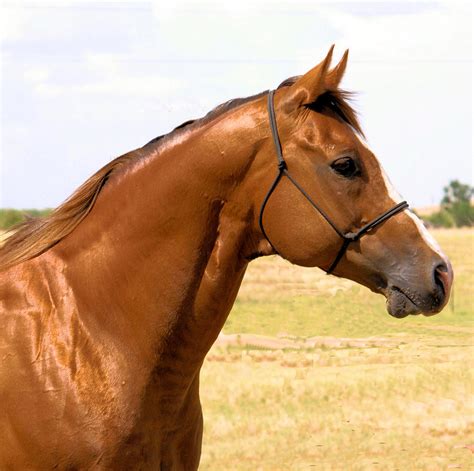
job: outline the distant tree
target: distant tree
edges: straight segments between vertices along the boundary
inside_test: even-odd
[[[6,230],[12,227],[28,218],[37,217],[42,217],[47,215],[52,211],[49,209],[27,209],[23,210],[13,209],[4,209],[0,208],[0,230]]]
[[[474,188],[467,184],[463,184],[457,180],[453,180],[443,189],[444,193],[443,198],[441,202],[442,205],[449,206],[461,202],[466,202],[470,203],[471,199],[474,195]]]
[[[451,216],[455,225],[459,227],[464,226],[470,226],[474,224],[474,207],[471,203],[471,200],[474,195],[474,188],[467,184],[463,184],[457,180],[452,180],[444,189],[444,195],[441,202],[441,208]]]

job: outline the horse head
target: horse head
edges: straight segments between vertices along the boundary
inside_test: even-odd
[[[388,312],[397,318],[420,313],[431,315],[441,311],[448,301],[453,278],[453,272],[449,261],[422,223],[407,207],[392,186],[380,163],[365,143],[363,134],[355,113],[348,103],[348,93],[339,88],[347,63],[347,50],[339,63],[331,69],[332,48],[322,62],[305,74],[285,81],[269,100],[270,123],[275,120],[273,136],[263,148],[261,162],[276,171],[276,178],[265,183],[266,196],[259,212],[262,237],[260,243],[264,253],[277,253],[291,262],[302,266],[319,267],[338,276],[351,279],[386,297]],[[262,202],[262,192],[257,195]]]

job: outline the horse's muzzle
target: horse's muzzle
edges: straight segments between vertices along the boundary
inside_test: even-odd
[[[429,276],[419,278],[427,280],[425,283],[405,283],[399,280],[393,284],[389,284],[386,291],[387,303],[387,310],[393,317],[402,318],[412,314],[422,314],[428,316],[433,315],[440,312],[448,302],[453,280],[453,271],[449,261],[438,259],[434,265]]]

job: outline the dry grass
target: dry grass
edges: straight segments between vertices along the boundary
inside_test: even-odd
[[[435,235],[452,260],[456,275],[454,302],[440,315],[430,318],[391,319],[386,313],[383,299],[349,282],[326,277],[314,270],[299,269],[277,259],[257,261],[250,269],[237,304],[225,328],[227,334],[246,333],[239,336],[229,337],[211,350],[203,368],[201,389],[205,420],[205,431],[201,469],[206,470],[396,470],[474,469],[473,455],[468,446],[474,443],[473,357],[473,254],[474,234],[472,230],[438,231]]]

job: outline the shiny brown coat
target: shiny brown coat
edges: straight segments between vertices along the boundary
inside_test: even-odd
[[[258,227],[259,208],[277,170],[268,121],[265,93],[246,100],[225,105],[203,118],[116,160],[97,173],[47,219],[27,223],[10,236],[0,254],[0,470],[142,469],[191,470],[199,466],[203,420],[199,398],[199,373],[205,355],[216,338],[232,306],[249,260],[273,253]],[[363,143],[355,116],[338,88],[348,56],[330,70],[331,50],[324,61],[306,74],[277,89],[276,114],[284,152],[292,173],[342,229],[356,228],[393,205],[396,198],[376,158]],[[447,302],[452,278],[449,262],[413,215],[405,210],[350,247],[334,274],[350,278],[386,296],[389,312],[399,317],[412,313],[438,313]],[[288,182],[282,181],[265,209],[265,228],[282,257],[301,265],[327,268],[340,246],[339,238]],[[335,172],[333,163],[342,158],[356,159],[361,174],[348,179]],[[341,101],[339,111],[326,104],[331,97]],[[307,107],[321,100],[319,112]]]

